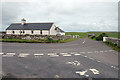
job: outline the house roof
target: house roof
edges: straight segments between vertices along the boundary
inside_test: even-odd
[[[26,23],[23,25],[20,24],[22,23],[14,23],[10,25],[6,30],[50,30],[50,29],[54,23]]]
[[[56,27],[55,30],[57,30],[59,32],[65,32],[62,30],[58,27]]]

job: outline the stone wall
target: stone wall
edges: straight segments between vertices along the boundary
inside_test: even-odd
[[[50,36],[46,35],[13,35],[3,34],[1,35],[3,39],[14,39],[12,38],[17,39],[21,39],[34,40],[43,39],[47,39],[49,37],[54,40],[62,39],[63,40],[73,38],[79,38],[81,36],[77,36],[67,35],[48,35]]]
[[[109,41],[118,45],[119,47],[120,45],[120,39],[109,37],[103,37],[103,42],[108,41]]]

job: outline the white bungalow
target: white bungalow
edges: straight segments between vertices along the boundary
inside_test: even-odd
[[[27,35],[25,34],[32,35],[65,35],[65,32],[59,28],[54,25],[56,24],[52,23],[26,23],[26,20],[24,19],[23,18],[21,23],[14,23],[9,26],[6,30],[6,34],[19,35]]]

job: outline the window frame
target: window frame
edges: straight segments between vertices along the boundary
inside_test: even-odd
[[[15,31],[13,29],[12,34],[15,34]]]
[[[40,30],[40,34],[42,35],[42,30]]]
[[[34,30],[31,30],[31,34],[34,34]]]

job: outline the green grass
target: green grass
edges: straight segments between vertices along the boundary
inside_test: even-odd
[[[109,41],[104,42],[105,44],[112,48],[112,49],[117,51],[120,52],[120,47],[117,46],[117,44],[115,44]]]
[[[102,33],[106,33],[109,37],[118,38],[120,39],[120,32],[87,32],[89,33],[93,33],[97,36],[101,34]]]
[[[72,39],[60,40],[60,43],[64,43],[73,41],[78,39],[77,37],[76,39]]]
[[[65,35],[78,35],[82,38],[83,38],[87,37],[87,33],[85,32],[66,32]]]

